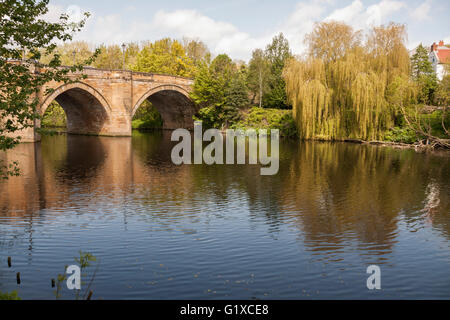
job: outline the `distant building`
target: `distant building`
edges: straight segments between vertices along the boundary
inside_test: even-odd
[[[439,80],[442,80],[445,74],[445,64],[450,64],[450,48],[446,46],[445,47],[444,41],[440,41],[439,44],[434,43],[431,47],[430,54],[429,53],[430,60],[432,63],[435,71]]]

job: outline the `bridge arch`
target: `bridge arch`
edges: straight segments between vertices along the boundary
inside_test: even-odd
[[[92,134],[97,135],[101,133],[103,128],[110,122],[111,109],[110,105],[100,92],[88,84],[81,82],[76,82],[65,84],[59,87],[46,97],[40,109],[41,117],[45,112],[52,102],[55,101],[64,109],[67,119],[67,129],[68,133],[81,134]]]
[[[149,90],[140,98],[134,106],[132,111],[131,118],[133,118],[139,108],[145,100],[149,100],[160,113],[164,123],[163,126],[164,129],[176,129],[180,128],[193,129],[193,116],[196,112],[195,105],[190,98],[189,93],[185,88],[177,85],[160,85]]]

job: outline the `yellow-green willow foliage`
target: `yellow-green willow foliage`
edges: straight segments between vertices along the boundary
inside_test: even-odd
[[[409,55],[404,45],[405,37],[405,30],[403,26],[392,24],[385,27],[374,28],[365,45],[349,46],[339,59],[328,59],[320,58],[311,54],[303,60],[291,59],[284,71],[288,96],[291,101],[301,137],[307,139],[336,139],[355,138],[369,140],[375,140],[380,138],[385,130],[393,126],[396,112],[394,107],[389,102],[387,89],[393,80],[409,75]],[[321,28],[329,29],[335,26],[330,23],[321,23]],[[307,41],[315,41],[310,34]],[[359,37],[359,33],[355,32],[355,38]]]

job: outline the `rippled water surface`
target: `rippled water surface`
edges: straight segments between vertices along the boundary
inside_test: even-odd
[[[55,299],[50,280],[63,272],[66,265],[73,264],[79,250],[93,253],[98,259],[87,271],[88,278],[98,268],[92,287],[95,299],[359,299],[450,298],[450,158],[448,154],[421,154],[414,151],[339,143],[282,141],[280,147],[280,170],[277,176],[260,176],[260,166],[247,165],[225,166],[174,166],[170,159],[171,148],[170,133],[135,133],[132,138],[65,136],[45,137],[41,143],[20,145],[1,159],[19,160],[23,175],[0,183],[0,292],[16,290],[23,299]],[[373,264],[380,265],[382,273],[382,291],[368,291],[366,268]],[[62,298],[72,299],[74,294],[65,288]],[[16,272],[21,272],[22,285],[15,284]],[[13,268],[7,266],[7,256],[12,256]]]

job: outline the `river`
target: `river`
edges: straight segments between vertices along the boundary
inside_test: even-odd
[[[171,161],[170,132],[143,133],[135,132],[132,138],[91,137],[65,135],[47,136],[38,144],[22,144],[1,158],[9,161],[18,160],[23,174],[0,183],[0,292],[17,290],[21,299],[56,299],[50,280],[63,272],[66,265],[72,265],[80,250],[92,253],[98,259],[86,271],[84,287],[95,272],[92,285],[93,299],[425,299],[450,299],[450,157],[448,153],[417,153],[413,150],[342,143],[305,142],[282,140],[280,144],[280,170],[276,176],[261,176],[259,165],[212,165],[174,166]],[[378,265],[381,271],[381,290],[369,290],[366,285],[369,265]],[[64,287],[61,299],[73,299],[75,294]],[[16,285],[16,272],[21,272],[21,285]],[[7,257],[12,257],[12,267],[8,268]]]

